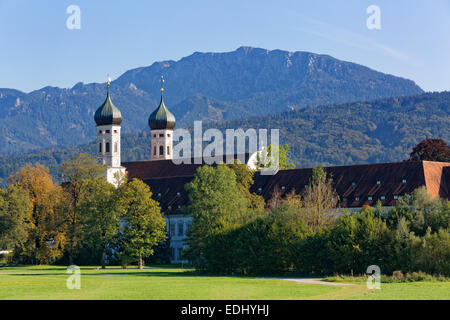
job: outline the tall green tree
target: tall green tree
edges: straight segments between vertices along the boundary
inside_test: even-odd
[[[234,172],[236,176],[236,180],[237,186],[239,190],[244,196],[247,200],[249,209],[253,210],[255,214],[260,213],[264,208],[265,203],[264,198],[256,194],[250,192],[250,188],[254,182],[253,175],[254,177],[255,170],[252,170],[248,165],[235,162],[234,164],[228,165]]]
[[[100,262],[102,269],[106,269],[106,256],[108,247],[113,244],[119,231],[119,221],[120,213],[118,191],[114,186],[103,179],[96,179],[90,181],[86,186],[91,192],[80,202],[80,210],[84,223],[84,242],[90,247],[96,249],[98,248],[101,253],[101,258]]]
[[[187,242],[189,246],[187,252],[188,260],[199,268],[208,268],[207,264],[210,259],[207,252],[208,244],[213,238],[219,234],[237,227],[248,221],[248,200],[240,190],[237,182],[235,172],[226,165],[218,165],[217,167],[203,166],[197,169],[194,179],[185,187],[188,193],[191,206],[189,210],[193,218],[193,223],[189,229]]]
[[[73,264],[74,258],[78,251],[83,240],[85,228],[83,226],[85,222],[83,213],[80,209],[80,205],[85,198],[87,198],[91,191],[89,187],[93,185],[92,181],[104,179],[105,168],[101,165],[97,163],[96,159],[89,155],[85,154],[80,154],[65,162],[60,167],[61,174],[63,182],[62,184],[65,193],[66,207],[65,214],[67,242],[66,249],[69,259],[69,264]]]
[[[26,243],[29,230],[29,225],[32,211],[30,199],[27,191],[15,185],[11,185],[4,189],[0,189],[0,249],[14,250],[22,248]]]
[[[121,245],[125,254],[138,259],[138,265],[141,270],[144,266],[144,258],[154,254],[154,247],[166,238],[165,220],[159,206],[159,203],[151,198],[152,193],[149,187],[143,181],[134,178],[132,181],[119,187],[120,199],[120,206],[122,211],[121,234],[120,233]]]

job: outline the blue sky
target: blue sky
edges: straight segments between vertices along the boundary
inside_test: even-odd
[[[234,50],[242,45],[293,51],[306,51],[328,54],[337,58],[362,64],[377,70],[412,79],[426,91],[450,90],[450,0],[444,0],[313,0],[279,0],[275,1],[255,0],[178,0],[151,1],[55,0],[24,1],[20,0],[0,0],[0,87],[19,89],[28,92],[48,85],[71,88],[77,82],[105,82],[107,72],[114,79],[128,69],[150,65],[155,61],[172,59],[177,60],[196,51],[219,52]],[[381,8],[381,30],[369,30],[366,26],[366,8],[373,3]],[[66,27],[67,7],[74,4],[81,8],[81,30],[70,30]]]

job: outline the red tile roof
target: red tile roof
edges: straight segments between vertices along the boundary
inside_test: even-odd
[[[450,200],[450,163],[428,162],[429,161],[415,162],[405,162],[324,167],[327,173],[333,180],[334,185],[339,196],[343,207],[361,207],[365,205],[375,205],[379,199],[383,206],[391,206],[396,204],[396,197],[412,193],[418,187],[425,186],[433,197],[439,196]],[[188,198],[184,185],[192,180],[196,169],[201,165],[174,165],[171,160],[159,161],[130,162],[122,164],[127,168],[129,178],[139,178],[149,185],[153,193],[153,198],[159,201],[164,212],[169,213],[181,213],[180,208],[189,203]],[[305,169],[281,170],[274,176],[264,176],[256,173],[251,191],[262,196],[267,200],[272,197],[274,190],[278,189],[283,195],[295,190],[298,194],[304,191],[310,180],[312,173],[312,168]]]

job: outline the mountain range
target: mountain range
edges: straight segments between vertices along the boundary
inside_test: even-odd
[[[178,61],[168,61],[156,62],[149,66],[129,70],[113,81],[110,88],[112,98],[123,114],[123,133],[130,133],[147,130],[147,117],[159,104],[160,76],[165,78],[165,102],[177,119],[177,127],[190,127],[195,119],[218,122],[273,114],[287,111],[319,106],[421,94],[423,90],[412,81],[375,71],[361,65],[336,59],[330,56],[304,52],[293,52],[246,47],[241,47],[234,51],[223,53],[195,53]],[[80,82],[70,88],[47,87],[27,93],[12,89],[0,89],[0,155],[7,156],[22,154],[40,149],[73,147],[91,141],[95,136],[93,114],[105,99],[106,84],[102,83],[85,84]]]

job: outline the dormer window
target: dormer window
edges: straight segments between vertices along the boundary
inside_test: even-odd
[[[378,185],[382,184],[381,183],[381,181],[379,180],[375,183]]]
[[[403,184],[406,184],[407,182],[406,178],[405,180],[404,178],[402,181]]]
[[[381,196],[381,200],[385,200],[387,198],[385,196]]]
[[[304,185],[304,188],[307,189],[308,189],[308,185]]]
[[[398,195],[394,195],[393,199],[394,197],[394,200],[398,200]]]
[[[286,189],[285,186],[282,186],[281,189],[284,190]]]
[[[161,193],[158,193],[158,197],[161,197]]]
[[[180,192],[177,192],[177,196],[180,196]]]
[[[355,197],[355,201],[359,201],[359,197]]]
[[[372,195],[371,197],[370,195],[368,198],[368,201],[372,201],[373,199]]]
[[[261,192],[262,190],[261,186],[260,188],[259,186],[258,191]]]
[[[353,187],[357,184],[355,182],[352,182],[352,187]]]

